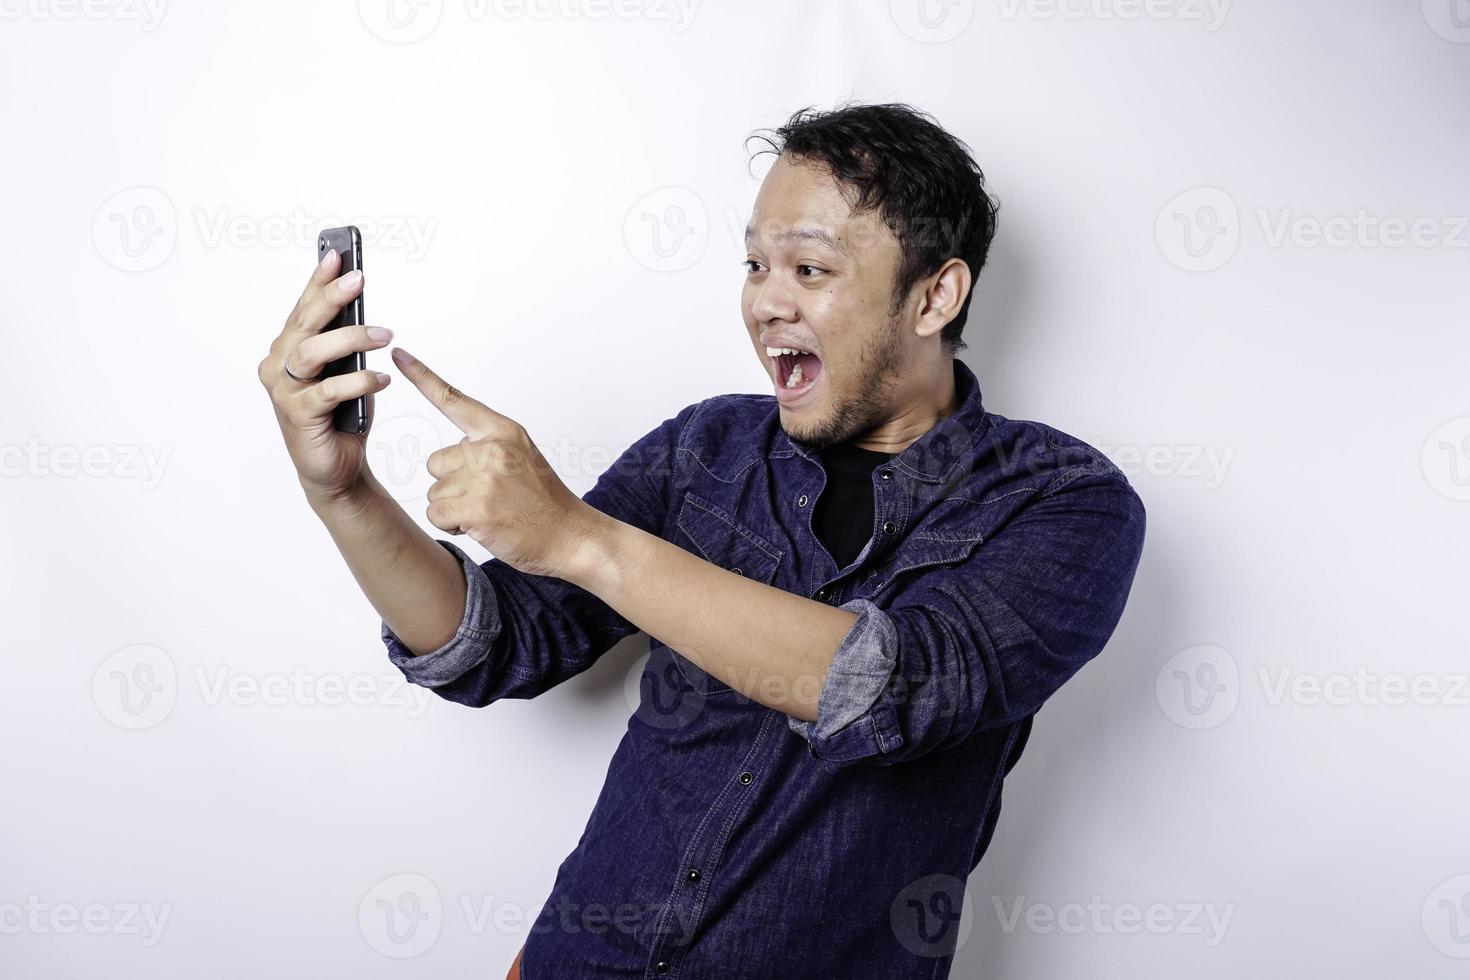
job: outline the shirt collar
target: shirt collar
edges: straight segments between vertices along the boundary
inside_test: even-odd
[[[954,413],[941,419],[917,440],[892,459],[891,465],[906,475],[927,483],[950,482],[952,472],[961,461],[972,457],[987,421],[987,412],[983,406],[977,375],[962,361],[955,357],[952,362],[958,407]],[[778,422],[770,456],[788,456],[794,453],[820,465],[817,451],[791,438]]]

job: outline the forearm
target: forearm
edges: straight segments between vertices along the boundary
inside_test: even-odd
[[[461,562],[418,526],[365,468],[362,482],[351,494],[323,500],[308,494],[308,501],[327,529],[364,594],[386,624],[416,656],[431,652],[452,639],[464,615],[467,585]]]
[[[590,529],[562,577],[594,594],[638,627],[677,651],[711,675],[755,701],[807,721],[816,720],[819,695],[837,649],[858,615],[735,574],[631,525],[595,513],[590,516]]]

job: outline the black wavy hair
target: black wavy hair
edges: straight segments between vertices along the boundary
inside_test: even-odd
[[[901,244],[901,258],[894,284],[891,315],[897,313],[909,291],[921,279],[937,271],[949,258],[961,258],[971,270],[972,286],[956,316],[942,330],[941,341],[953,355],[967,346],[960,338],[967,320],[974,289],[996,231],[998,204],[987,192],[982,172],[965,143],[942,128],[932,116],[903,103],[868,104],[848,102],[826,111],[809,106],[796,110],[782,127],[755,131],[747,140],[760,139],[768,145],[750,158],[769,152],[799,162],[820,164],[837,180],[855,215],[876,210]]]

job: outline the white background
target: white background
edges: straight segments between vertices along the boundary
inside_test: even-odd
[[[1470,14],[1465,2],[1204,5],[1203,0],[996,0],[803,3],[484,4],[462,0],[320,4],[0,1],[0,269],[4,674],[0,697],[0,975],[19,977],[501,977],[583,826],[629,712],[628,681],[647,645],[637,636],[544,698],[474,711],[405,689],[378,641],[378,620],[303,500],[254,370],[311,269],[317,227],[353,221],[366,231],[368,317],[471,394],[523,422],[578,494],[629,443],[686,404],[719,392],[769,390],[739,318],[743,226],[765,162],[750,172],[743,137],[806,104],[907,100],[970,143],[1002,203],[1001,229],[965,337],[989,409],[1076,433],[1124,465],[1149,508],[1147,545],[1126,614],[1108,649],[1042,710],[988,855],[969,882],[970,929],[953,976],[1021,980],[1163,977],[1456,977],[1470,965],[1470,716],[1464,614],[1470,499],[1470,393],[1465,385]],[[423,520],[424,454],[459,437],[400,376],[379,401],[373,465]],[[382,900],[403,911],[405,893],[427,916],[410,938],[385,933]]]

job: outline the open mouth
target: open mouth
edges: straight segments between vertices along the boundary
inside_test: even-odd
[[[781,401],[789,401],[811,388],[822,372],[822,362],[815,354],[798,348],[788,347],[766,347],[767,354],[774,361],[776,394]]]

